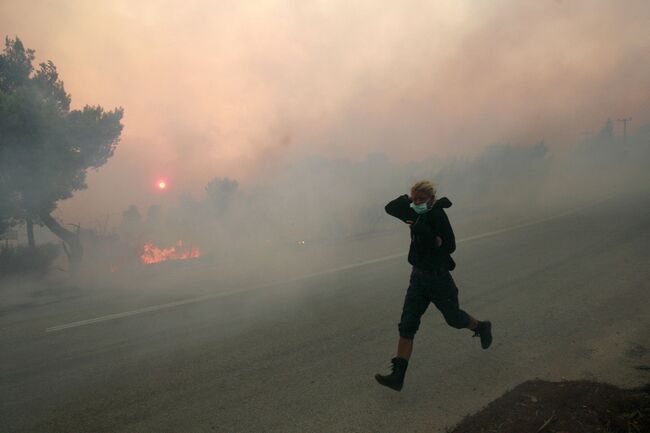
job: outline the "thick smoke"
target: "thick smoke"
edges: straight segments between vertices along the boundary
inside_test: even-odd
[[[61,216],[68,219],[97,218],[96,213],[115,212],[135,203],[147,206],[159,201],[150,187],[158,176],[168,177],[174,194],[200,194],[213,176],[236,178],[244,188],[278,175],[286,168],[314,155],[359,162],[372,153],[385,153],[390,160],[400,164],[432,156],[476,156],[487,142],[529,144],[543,140],[554,150],[578,141],[586,131],[595,135],[606,117],[632,116],[637,126],[649,119],[650,65],[648,48],[650,10],[645,2],[585,1],[519,2],[504,0],[485,4],[469,1],[399,3],[378,7],[376,2],[209,2],[198,0],[183,3],[146,1],[97,4],[78,1],[64,3],[2,2],[0,25],[7,34],[20,36],[26,45],[36,49],[38,59],[53,59],[76,106],[95,102],[107,107],[122,106],[126,108],[122,141],[109,165],[88,177],[89,189],[61,204]]]
[[[384,154],[372,154],[362,161],[316,157],[305,158],[274,177],[244,188],[234,179],[216,177],[207,184],[203,193],[196,196],[186,194],[167,206],[129,207],[123,212],[120,225],[111,236],[96,239],[87,232],[86,243],[94,243],[88,258],[93,277],[115,269],[129,277],[154,269],[165,277],[165,283],[178,284],[179,280],[169,279],[169,271],[182,270],[183,279],[187,279],[187,272],[206,281],[216,278],[237,278],[248,274],[278,280],[395,253],[404,249],[405,227],[384,213],[385,203],[400,194],[409,193],[409,187],[419,179],[433,179],[439,186],[439,197],[448,196],[455,204],[449,211],[459,237],[522,221],[527,221],[562,212],[619,194],[633,193],[643,190],[650,180],[646,167],[650,157],[650,125],[628,132],[626,138],[614,133],[612,121],[607,121],[600,132],[558,152],[550,150],[545,142],[528,145],[495,144],[487,146],[475,157],[430,158],[406,163],[393,162]],[[140,263],[144,244],[153,243],[162,248],[175,245],[180,240],[188,248],[201,250],[201,257],[187,262],[166,263],[149,266]]]
[[[125,107],[125,131],[114,156],[100,171],[88,173],[88,189],[59,204],[57,216],[66,223],[80,223],[88,244],[87,261],[109,271],[137,264],[144,244],[151,241],[164,248],[180,241],[201,249],[205,266],[234,262],[283,267],[294,252],[306,268],[324,267],[331,256],[341,255],[332,245],[401,229],[383,213],[383,204],[421,178],[432,178],[455,204],[450,212],[455,222],[463,224],[497,214],[536,213],[642,184],[642,161],[647,161],[647,128],[638,127],[649,119],[649,9],[644,2],[563,1],[528,4],[506,0],[482,4],[453,1],[377,7],[376,2],[295,3],[278,1],[212,3],[198,0],[164,8],[157,2],[91,4],[73,1],[65,5],[7,1],[0,6],[0,23],[7,34],[20,36],[27,46],[36,48],[37,60],[53,59],[76,106],[88,103]],[[618,117],[630,116],[634,119],[623,144]],[[169,191],[160,194],[152,185],[160,176],[169,180]],[[601,127],[608,117],[614,117],[612,128]],[[390,250],[370,246],[374,255]]]

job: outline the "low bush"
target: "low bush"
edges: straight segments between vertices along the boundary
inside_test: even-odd
[[[23,245],[8,245],[0,246],[0,278],[12,276],[21,276],[25,275],[42,276],[46,274],[51,268],[54,261],[60,253],[61,247],[55,244],[43,244],[33,248]]]

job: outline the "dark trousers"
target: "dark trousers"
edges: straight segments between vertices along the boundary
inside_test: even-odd
[[[459,308],[458,290],[449,271],[445,270],[440,270],[433,272],[423,271],[414,267],[410,277],[410,283],[405,297],[401,319],[398,327],[400,336],[407,339],[412,339],[419,328],[421,317],[432,302],[443,315],[448,325],[459,329],[468,327],[469,317],[467,313]]]

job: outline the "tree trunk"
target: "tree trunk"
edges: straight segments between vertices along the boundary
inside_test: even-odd
[[[32,218],[28,217],[25,219],[26,223],[26,227],[28,242],[28,246],[31,248],[35,248],[35,242],[33,224]]]
[[[82,259],[83,250],[79,234],[66,229],[53,218],[50,214],[44,213],[41,217],[42,222],[57,236],[64,241],[64,248],[69,259],[70,271],[74,276],[77,273]]]

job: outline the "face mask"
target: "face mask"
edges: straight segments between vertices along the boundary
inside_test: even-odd
[[[411,203],[410,206],[417,214],[423,214],[429,211],[428,205],[427,202],[425,202],[418,205]]]

